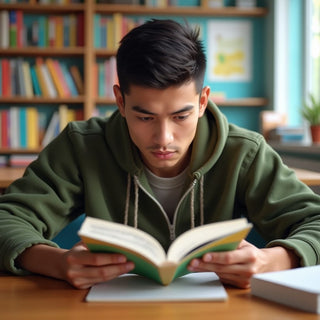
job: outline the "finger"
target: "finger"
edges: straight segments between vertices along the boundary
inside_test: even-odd
[[[102,266],[116,264],[126,263],[127,259],[124,255],[118,254],[93,253],[90,253],[92,252],[85,250],[81,250],[83,251],[77,251],[73,252],[68,255],[67,260],[70,265],[73,264],[92,266]]]
[[[75,268],[68,271],[69,282],[77,288],[88,288],[97,283],[108,281],[128,272],[134,269],[134,265],[131,261],[127,263],[118,265],[112,265],[97,267],[91,267]]]

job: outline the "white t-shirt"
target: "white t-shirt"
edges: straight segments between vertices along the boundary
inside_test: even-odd
[[[171,221],[173,220],[174,213],[178,203],[182,195],[184,184],[187,177],[187,169],[186,169],[178,175],[174,177],[167,178],[159,177],[152,173],[149,169],[145,167],[145,170],[147,178],[156,198],[160,203],[164,209],[168,216]]]

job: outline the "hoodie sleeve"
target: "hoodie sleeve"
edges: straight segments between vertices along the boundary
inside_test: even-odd
[[[263,237],[269,241],[267,247],[278,246],[282,246],[292,250],[300,257],[302,266],[320,264],[320,196],[316,194],[307,186],[298,179],[293,171],[283,164],[279,155],[262,139],[259,143],[256,152],[250,154],[250,161],[244,162],[243,173],[245,183],[242,188],[243,196],[245,200],[249,219],[253,222],[257,230]]]
[[[77,159],[74,153],[67,132],[66,128],[59,136],[40,153],[38,159],[33,162],[26,170],[23,177],[17,180],[11,184],[4,195],[0,196],[0,269],[19,274],[25,273],[17,268],[14,263],[17,256],[27,248],[35,244],[46,244],[52,246],[57,246],[51,240],[64,226],[79,214],[83,213],[83,205],[81,195],[82,182],[77,165]]]

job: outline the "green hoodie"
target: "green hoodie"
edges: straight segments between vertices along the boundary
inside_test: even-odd
[[[192,227],[203,224],[246,216],[255,226],[258,231],[268,242],[268,246],[281,245],[294,250],[301,258],[301,265],[320,264],[320,197],[297,179],[294,173],[283,164],[280,158],[264,140],[261,135],[230,124],[214,104],[209,103],[206,113],[199,121],[195,139],[192,146],[192,154],[184,193],[176,209],[172,224],[160,204],[155,198],[146,178],[143,165],[137,149],[130,139],[125,119],[116,111],[110,119],[96,118],[84,121],[70,123],[61,134],[40,153],[38,159],[27,168],[23,177],[14,182],[0,198],[0,269],[22,274],[24,271],[16,268],[14,260],[22,251],[34,244],[42,243],[57,246],[51,240],[61,229],[82,213],[86,215],[132,225],[146,231],[159,240],[166,250],[174,238]]]

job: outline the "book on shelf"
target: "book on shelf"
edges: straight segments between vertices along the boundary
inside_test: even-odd
[[[50,98],[61,97],[74,97],[79,95],[78,89],[83,92],[83,81],[81,78],[80,72],[77,66],[71,66],[70,68],[62,61],[51,58],[36,57],[35,62],[31,63],[27,60],[20,58],[10,59],[4,58],[0,58],[1,95],[5,97],[14,96],[21,96],[31,98],[35,96],[52,97]]]
[[[186,232],[179,236],[171,245],[167,253],[156,239],[144,231],[125,225],[90,217],[86,217],[78,233],[82,240],[92,252],[110,252],[121,253],[125,255],[129,261],[133,261],[135,265],[134,273],[150,278],[161,284],[166,285],[170,284],[173,280],[188,273],[187,267],[191,260],[195,258],[199,258],[207,252],[232,250],[236,249],[240,241],[246,237],[252,225],[244,218],[213,223],[197,227]]]
[[[84,20],[83,13],[75,13],[59,15],[55,14],[45,15],[40,15],[33,17],[33,21],[28,23],[28,13],[26,13],[21,10],[0,10],[0,48],[18,48],[26,46],[49,47],[67,47],[84,46]]]
[[[251,293],[256,296],[278,303],[282,304],[302,310],[314,313],[320,314],[320,265],[305,267],[275,272],[271,272],[254,275],[251,281]]]

